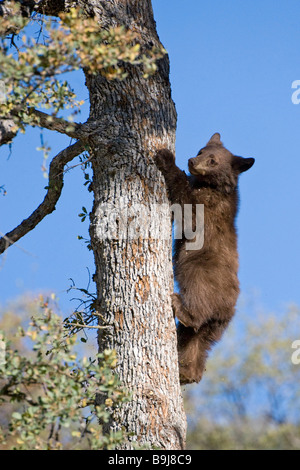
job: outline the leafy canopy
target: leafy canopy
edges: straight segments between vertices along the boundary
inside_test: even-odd
[[[100,28],[96,19],[86,17],[80,10],[73,8],[67,13],[61,13],[59,19],[47,18],[40,15],[33,16],[30,20],[21,16],[18,4],[11,2],[11,7],[14,14],[10,18],[1,20],[0,29],[1,44],[0,51],[0,115],[1,119],[13,117],[16,127],[24,132],[26,124],[39,125],[39,117],[30,111],[34,108],[42,108],[50,110],[49,122],[60,110],[73,108],[77,112],[83,102],[78,100],[68,81],[63,78],[68,73],[79,69],[83,69],[90,74],[100,73],[108,79],[124,79],[127,75],[124,64],[142,65],[145,77],[155,72],[157,59],[161,58],[165,53],[163,48],[154,47],[146,52],[142,52],[136,33],[121,26],[107,29]],[[39,24],[39,32],[37,38],[33,37],[33,24]],[[16,34],[12,33],[7,36],[7,31],[23,31],[16,44]]]

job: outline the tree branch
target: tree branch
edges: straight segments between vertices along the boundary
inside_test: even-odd
[[[61,133],[75,139],[83,139],[87,136],[87,132],[91,131],[90,126],[86,124],[83,124],[67,121],[65,119],[56,117],[35,109],[33,108],[28,108],[28,114],[33,115],[37,118],[34,125]],[[0,146],[9,143],[16,136],[17,132],[13,119],[8,118],[0,120]],[[18,115],[18,110],[11,111],[11,117]]]
[[[89,120],[84,123],[79,123],[67,121],[62,118],[58,118],[47,114],[34,108],[28,108],[28,113],[33,114],[37,117],[37,121],[35,125],[49,129],[66,135],[70,137],[84,142],[91,136],[96,133],[103,132],[103,125],[96,120],[92,121]]]
[[[51,213],[55,210],[56,204],[61,194],[63,186],[63,170],[65,165],[74,158],[84,151],[84,145],[81,141],[77,141],[76,143],[68,147],[55,156],[50,164],[49,173],[49,181],[47,193],[43,201],[33,213],[28,218],[24,220],[15,228],[0,239],[0,254],[2,254],[8,247],[16,242],[34,228],[47,215]]]
[[[29,18],[31,14],[35,12],[51,16],[56,16],[62,11],[66,10],[66,3],[71,3],[64,0],[15,0],[20,6],[20,12],[23,17],[27,17]],[[0,16],[7,18],[12,15],[12,11],[11,6],[9,0],[2,0],[0,4]]]
[[[80,131],[82,128],[82,124],[67,121],[64,119],[55,117],[41,111],[37,110],[33,108],[28,108],[28,114],[33,115],[37,118],[37,126],[56,131],[60,133],[65,134],[72,138],[79,139],[84,138],[84,133]]]

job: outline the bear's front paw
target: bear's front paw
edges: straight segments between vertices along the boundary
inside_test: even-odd
[[[190,326],[189,322],[188,313],[186,309],[183,305],[182,300],[180,294],[174,292],[171,296],[172,302],[172,306],[174,315],[184,326],[188,327]]]
[[[157,166],[160,170],[169,169],[171,165],[174,165],[175,159],[175,158],[174,154],[167,149],[159,149],[155,155],[154,160]]]
[[[172,306],[174,314],[174,316],[178,317],[178,314],[179,316],[182,309],[182,302],[179,294],[177,293],[173,293],[171,296],[172,302]]]

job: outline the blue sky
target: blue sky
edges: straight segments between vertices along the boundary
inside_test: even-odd
[[[153,0],[153,7],[159,35],[170,56],[172,93],[178,113],[176,156],[178,165],[186,171],[188,158],[195,155],[215,131],[220,133],[225,146],[235,154],[257,159],[254,167],[240,178],[240,209],[238,220],[240,263],[240,277],[242,296],[252,302],[254,298],[268,310],[280,310],[290,303],[300,303],[299,275],[300,257],[299,177],[300,169],[300,105],[292,104],[292,81],[300,79],[300,4],[298,0],[275,1],[269,0],[247,2],[240,0],[212,0],[205,2],[198,0]],[[86,287],[88,280],[87,268],[94,273],[93,258],[83,242],[77,240],[77,235],[88,236],[88,222],[81,223],[78,214],[83,206],[91,210],[92,196],[83,186],[84,179],[81,169],[77,167],[65,175],[65,186],[56,210],[16,245],[0,258],[0,304],[24,293],[46,290],[57,294],[65,314],[71,311],[70,294],[65,293],[72,277],[79,287]],[[47,182],[41,173],[42,153],[35,150],[40,144],[39,131],[30,130],[14,142],[11,155],[7,146],[0,148],[0,185],[5,184],[7,196],[0,195],[0,231],[5,233],[30,214],[43,199]],[[52,146],[52,156],[69,143],[69,139],[46,131],[43,138]],[[82,73],[76,73],[73,84],[80,97],[87,100],[88,96]],[[79,120],[85,121],[88,111],[87,102]]]

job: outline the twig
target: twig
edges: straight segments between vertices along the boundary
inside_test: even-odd
[[[110,327],[108,326],[91,325],[76,323],[69,323],[66,325],[77,327],[81,329],[83,328],[100,329],[106,329]]]
[[[27,250],[26,250],[20,246],[19,246],[16,242],[15,246],[26,254],[32,257],[37,258],[37,256]],[[15,243],[10,239],[9,239],[7,235],[3,234],[0,230],[0,234],[2,238],[6,240],[7,244],[7,248],[10,245]]]
[[[75,167],[84,165],[88,162],[92,160],[93,156],[90,156],[88,159],[82,162],[75,165],[73,165],[69,167],[66,168],[66,170],[64,170],[64,173],[66,173],[70,170],[75,168]]]

